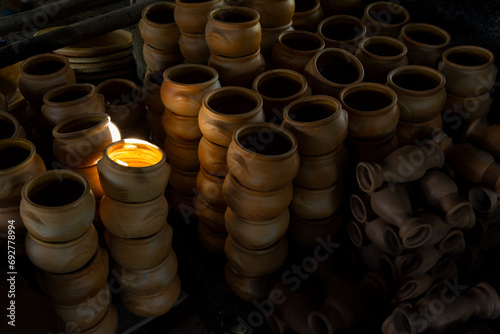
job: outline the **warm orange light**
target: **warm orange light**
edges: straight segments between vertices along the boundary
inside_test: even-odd
[[[145,167],[157,164],[163,159],[164,153],[154,145],[146,141],[138,139],[126,139],[121,142],[114,145],[107,152],[109,158],[118,164],[130,167]]]

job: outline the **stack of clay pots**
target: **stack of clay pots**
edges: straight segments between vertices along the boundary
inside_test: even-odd
[[[176,6],[174,12],[174,18],[180,30],[180,37],[178,42],[180,51],[185,59],[184,63],[192,63],[207,64],[210,56],[210,51],[207,45],[205,32],[205,28],[208,21],[208,13],[214,9],[224,6],[224,0],[191,1],[187,0],[176,0]]]
[[[163,146],[166,138],[166,134],[162,124],[162,120],[164,109],[160,93],[163,80],[163,71],[149,72],[144,79],[143,84],[145,95],[145,105],[147,109],[147,123],[151,136],[150,141],[159,147]]]
[[[114,262],[114,274],[123,289],[120,294],[122,302],[127,309],[137,315],[145,317],[159,316],[170,310],[180,294],[180,280],[177,274],[177,260],[172,245],[172,228],[167,222],[168,204],[164,194],[170,173],[170,167],[166,162],[165,154],[160,148],[148,142],[135,139],[125,139],[110,144],[104,151],[103,157],[98,164],[99,177],[105,194],[101,201],[100,210],[101,219],[106,229],[104,237],[111,256]]]
[[[227,206],[222,190],[224,181],[228,172],[226,160],[228,148],[232,140],[233,133],[242,126],[254,122],[264,122],[263,101],[259,94],[247,88],[230,86],[213,90],[205,95],[198,119],[200,128],[203,135],[199,145],[198,152],[201,167],[197,177],[196,184],[198,193],[196,203],[196,208],[198,216],[198,237],[204,248],[215,253],[224,253],[224,245],[227,237],[227,233],[224,216]]]
[[[270,123],[254,123],[243,126],[234,132],[227,154],[229,173],[224,181],[223,192],[228,208],[225,214],[225,219],[228,235],[225,246],[225,251],[228,261],[225,272],[226,281],[232,291],[241,298],[250,301],[263,298],[268,294],[270,280],[279,272],[287,257],[288,251],[288,243],[285,235],[289,221],[289,212],[288,208],[293,196],[293,186],[292,181],[298,173],[299,165],[299,155],[297,151],[297,141],[290,131]]]
[[[223,86],[241,86],[250,88],[254,79],[265,70],[265,61],[260,51],[261,35],[260,15],[256,10],[249,8],[236,6],[230,7],[226,6],[211,10],[208,14],[208,21],[205,28],[205,37],[207,45],[210,51],[210,56],[208,61],[208,65],[216,69],[219,74],[219,80]]]
[[[284,126],[294,134],[298,142],[298,151],[300,155],[300,166],[298,174],[293,183],[293,199],[290,206],[290,210],[292,214],[289,232],[292,241],[304,248],[311,248],[318,244],[317,238],[325,238],[329,235],[335,235],[341,224],[340,209],[344,192],[344,186],[341,179],[347,164],[347,149],[342,145],[348,130],[348,116],[338,100],[332,97],[323,95],[314,95],[303,97],[289,104],[284,110]]]
[[[71,333],[115,333],[118,325],[118,316],[115,308],[110,299],[110,292],[107,280],[109,267],[107,251],[99,247],[97,231],[92,223],[95,212],[95,200],[87,179],[75,172],[67,170],[53,170],[39,174],[26,183],[22,190],[21,215],[28,232],[26,239],[26,252],[29,259],[37,268],[37,279],[43,291],[51,301],[56,311],[66,324],[71,324]]]
[[[198,146],[202,135],[198,122],[198,116],[204,96],[211,91],[220,88],[219,77],[216,70],[206,65],[198,64],[182,64],[170,68],[164,72],[161,90],[161,97],[164,107],[162,122],[166,135],[164,147],[167,158],[172,170],[169,184],[172,190],[171,194],[173,207],[182,215],[193,214],[194,199],[197,192],[196,181],[200,167],[198,155]]]
[[[146,76],[150,72],[163,71],[172,66],[182,63],[183,57],[179,49],[179,43],[180,31],[174,18],[174,13],[176,4],[171,2],[158,2],[145,7],[142,13],[142,18],[139,22],[139,29],[144,41],[143,50],[143,55],[147,68]]]

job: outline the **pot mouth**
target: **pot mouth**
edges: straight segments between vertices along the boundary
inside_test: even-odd
[[[401,34],[402,39],[407,42],[422,47],[439,49],[450,45],[451,37],[448,32],[441,28],[437,26],[425,23],[409,23],[402,27]]]
[[[352,41],[362,38],[366,33],[366,26],[364,22],[357,18],[353,16],[345,15],[336,15],[326,18],[318,24],[318,33],[325,39],[333,41],[341,41],[345,42]]]
[[[80,136],[95,129],[97,129],[109,123],[111,117],[104,113],[94,113],[92,114],[82,114],[71,117],[67,119],[56,125],[53,130],[52,133],[55,138],[62,137],[66,138],[71,137]],[[118,138],[112,141],[120,140]],[[117,137],[114,134],[113,137]]]
[[[263,103],[262,98],[256,91],[247,88],[239,87],[224,87],[211,91],[203,98],[203,104],[210,112],[219,116],[235,118],[234,117],[250,116],[259,112],[262,110]]]
[[[378,58],[382,58],[386,60],[395,59],[403,57],[407,54],[408,50],[404,43],[394,38],[385,36],[374,36],[365,38],[361,43],[359,47],[367,54]]]
[[[9,139],[13,137],[15,135],[18,130],[17,131],[18,122],[13,116],[6,112],[0,112],[0,140],[5,139]]]
[[[34,56],[29,58],[19,65],[20,72],[31,77],[43,78],[47,77],[58,76],[65,70],[69,67],[69,61],[63,56],[51,53],[46,53],[48,54],[43,54]]]
[[[415,65],[406,65],[392,70],[388,75],[387,80],[391,85],[391,87],[399,90],[416,94],[426,95],[444,89],[446,82],[446,78],[441,72],[425,66]]]
[[[320,5],[320,1],[316,0],[295,0],[295,11],[294,16],[299,16],[308,14],[310,12],[314,11],[318,9]]]
[[[215,23],[232,26],[233,25],[251,25],[259,22],[260,18],[260,14],[255,10],[251,8],[234,6],[228,6],[214,9],[208,13],[209,20]]]
[[[464,45],[462,46],[458,46],[447,49],[443,54],[443,62],[450,66],[458,68],[464,70],[477,70],[482,69],[487,67],[494,62],[494,57],[493,53],[489,50],[481,47],[468,45]]]
[[[288,105],[283,112],[284,119],[289,123],[293,125],[302,127],[307,126],[316,126],[331,121],[339,116],[342,110],[342,106],[339,101],[329,96],[323,95],[314,95],[297,99]]]
[[[404,25],[408,23],[410,18],[410,14],[404,7],[393,2],[387,1],[379,1],[381,2],[376,2],[369,5],[365,8],[365,15],[383,27],[391,27],[395,26]]]
[[[163,2],[158,3],[154,3],[144,8],[142,15],[142,19],[148,22],[148,24],[159,27],[163,27],[171,25],[176,25],[174,17],[174,12],[176,5],[175,3]]]
[[[347,225],[347,231],[350,238],[352,244],[357,247],[361,247],[363,244],[364,239],[362,230],[361,229],[359,225],[363,225],[363,223],[359,223],[354,221],[349,221]]]
[[[367,211],[364,203],[360,196],[360,195],[355,194],[351,194],[349,201],[351,212],[355,219],[360,222],[363,223],[367,222]]]
[[[375,116],[395,107],[397,103],[397,94],[389,87],[381,84],[373,83],[360,83],[356,84],[350,85],[342,90],[339,95],[339,98],[343,106],[349,111],[367,116],[371,115]]]
[[[316,69],[319,73],[322,80],[325,81],[331,85],[337,85],[346,86],[361,81],[364,76],[364,70],[360,61],[353,55],[345,50],[334,48],[326,48],[316,53],[313,59],[314,64]]]
[[[294,99],[304,93],[308,87],[307,81],[303,75],[295,71],[284,69],[276,69],[272,70],[266,71],[257,76],[253,83],[253,89],[256,91],[265,99],[276,101],[285,101]]]
[[[108,79],[97,86],[97,93],[103,95],[104,99],[105,106],[109,108],[135,105],[144,99],[142,92],[139,88],[133,81],[126,79]]]
[[[117,166],[128,169],[131,168],[147,168],[159,166],[165,162],[166,158],[164,152],[157,146],[144,140],[136,139],[123,139],[112,143],[105,148],[103,157],[106,157],[110,160]]]
[[[2,139],[0,142],[0,175],[8,173],[16,169],[24,167],[28,162],[32,160],[36,153],[36,149],[35,145],[31,142],[25,139]]]
[[[205,65],[195,64],[182,64],[171,67],[165,71],[163,75],[164,83],[167,81],[172,84],[178,86],[194,86],[202,84],[205,85],[209,85],[216,82],[219,76],[216,70],[210,67]]]
[[[305,53],[309,53],[313,54],[317,52],[325,47],[325,42],[321,37],[314,33],[306,31],[293,30],[291,31],[286,31],[279,35],[278,41],[284,48],[292,52]]]
[[[45,104],[50,106],[71,105],[75,103],[81,103],[89,99],[96,94],[97,89],[94,85],[86,83],[80,84],[74,84],[57,87],[51,90],[44,95],[43,100]]]

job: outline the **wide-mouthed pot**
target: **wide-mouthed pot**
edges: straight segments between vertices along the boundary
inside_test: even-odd
[[[164,50],[171,50],[177,48],[180,35],[180,30],[174,18],[174,12],[176,7],[175,3],[165,1],[153,3],[143,9],[142,13],[142,17],[138,25],[141,35],[146,43],[157,49]]]
[[[174,12],[174,19],[182,33],[197,34],[205,34],[205,28],[208,21],[208,13],[214,9],[224,5],[224,0],[175,0],[176,5]]]
[[[366,27],[364,22],[354,16],[348,15],[335,15],[327,17],[318,24],[317,31],[318,35],[322,37],[325,42],[325,47],[329,48],[333,47],[343,49],[354,54],[358,48],[359,44],[366,36]]]
[[[279,36],[277,41],[274,45],[272,52],[272,62],[274,67],[292,70],[302,73],[307,64],[314,55],[325,47],[325,43],[321,37],[312,32],[297,30],[287,31]]]
[[[26,138],[26,134],[25,130],[14,116],[9,113],[5,111],[0,111],[0,139],[9,139]]]
[[[410,19],[410,15],[407,9],[397,3],[388,1],[380,1],[372,3],[365,7],[362,19],[365,23],[367,28],[367,36],[374,36],[379,35],[397,38],[400,34],[402,27],[408,23]]]

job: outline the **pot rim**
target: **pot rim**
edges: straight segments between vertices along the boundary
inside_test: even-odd
[[[145,52],[149,52],[149,55],[158,55],[162,56],[169,55],[176,55],[180,52],[178,49],[168,50],[164,50],[156,48],[146,42],[144,42],[143,47],[143,53]],[[155,71],[151,71],[153,72],[157,72],[156,69]]]
[[[153,294],[147,295],[141,295],[135,294],[126,289],[123,290],[122,294],[126,294],[127,295],[131,298],[138,299],[144,301],[151,300],[160,297],[169,293],[173,290],[174,290],[178,288],[180,293],[180,288],[181,282],[180,278],[177,273],[173,278],[171,282],[167,285],[167,287]]]
[[[410,14],[406,8],[394,2],[388,1],[379,1],[370,4],[366,6],[364,11],[364,15],[368,20],[376,22],[382,27],[387,28],[402,26],[406,25],[410,19]],[[399,11],[404,14],[405,18],[402,22],[395,24],[380,22],[370,15],[370,10],[377,6],[386,7],[391,6]]]
[[[145,97],[143,96],[145,95],[143,89],[134,82],[128,79],[118,78],[114,78],[103,81],[96,87],[97,91],[97,94],[101,94],[105,99],[105,94],[101,93],[102,88],[115,85],[113,84],[119,83],[127,86],[138,93],[134,100],[131,101],[126,104],[121,105],[105,104],[106,109],[111,108],[133,108],[134,105],[143,101]]]
[[[342,111],[344,109],[340,101],[333,97],[328,95],[311,95],[302,97],[293,101],[286,106],[283,112],[284,121],[296,127],[304,128],[311,127],[317,127],[333,121],[341,117]],[[291,109],[298,105],[307,104],[312,102],[325,102],[330,105],[335,107],[336,109],[332,114],[325,118],[318,120],[310,122],[301,122],[290,118],[289,113]]]
[[[163,166],[166,162],[166,155],[164,151],[159,147],[147,141],[139,139],[131,138],[126,139],[122,139],[114,142],[108,145],[103,151],[103,156],[101,160],[107,161],[115,168],[122,171],[129,171],[138,170],[145,171],[155,170]],[[125,165],[118,163],[110,158],[109,155],[110,150],[114,148],[115,146],[120,145],[124,146],[126,144],[139,144],[145,146],[149,148],[154,149],[161,153],[162,157],[157,163],[150,165],[142,167],[136,167]]]
[[[317,11],[320,7],[320,0],[313,0],[315,3],[315,5],[311,8],[305,11],[299,12],[294,12],[293,18],[294,17],[302,17],[311,15],[313,12]]]
[[[340,210],[338,210],[330,216],[325,218],[317,219],[305,219],[297,216],[292,213],[290,213],[290,224],[292,224],[292,220],[296,225],[298,223],[302,225],[323,225],[330,224],[334,223],[341,224],[342,222],[340,215]]]
[[[294,100],[305,93],[309,87],[308,83],[305,77],[300,73],[292,70],[286,69],[273,69],[264,72],[258,75],[254,80],[252,85],[252,89],[258,93],[264,99],[268,101],[281,101]],[[301,88],[298,92],[290,96],[279,98],[273,98],[263,95],[259,90],[259,86],[262,82],[271,78],[275,78],[277,77],[284,77],[297,79],[296,82],[300,82]]]
[[[14,132],[10,138],[3,138],[6,139],[11,139],[15,138],[20,135],[21,131],[23,128],[20,124],[18,120],[13,115],[8,112],[4,111],[0,111],[0,120],[4,119],[14,127]]]
[[[118,247],[133,247],[146,244],[152,245],[160,243],[160,241],[163,246],[163,240],[160,240],[160,238],[170,235],[170,240],[173,232],[173,230],[166,220],[165,222],[160,230],[147,237],[133,238],[125,238],[111,234],[112,233],[107,230],[104,232],[109,236],[105,238],[106,240],[106,245],[108,239],[114,240],[114,243],[121,245]],[[171,241],[168,242],[171,243]]]
[[[418,23],[409,23],[403,26],[401,30],[401,38],[406,42],[413,45],[417,46],[421,48],[432,49],[439,49],[447,47],[451,42],[451,37],[449,33],[445,30],[438,26],[426,23],[416,22]],[[417,31],[423,31],[439,34],[443,37],[444,42],[440,44],[427,44],[416,40],[407,35],[407,31],[414,28]]]
[[[252,189],[245,186],[238,181],[234,175],[230,172],[229,172],[225,178],[225,182],[228,182],[232,183],[232,187],[238,188],[241,192],[249,193],[251,197],[252,196],[263,198],[261,197],[267,197],[280,196],[283,191],[287,191],[286,187],[287,188],[292,187],[293,189],[293,186],[291,186],[292,182],[287,183],[286,185],[280,188],[268,191],[261,191]],[[226,181],[227,177],[228,178],[230,179]]]
[[[354,55],[349,52],[342,49],[336,48],[324,48],[316,53],[310,61],[313,65],[314,71],[319,74],[318,79],[324,84],[330,87],[343,87],[350,86],[356,84],[361,83],[364,77],[365,72],[361,62]],[[351,83],[343,84],[331,81],[324,77],[318,69],[317,64],[318,58],[327,53],[333,53],[341,56],[345,59],[351,64],[355,64],[354,66],[359,73],[357,79]]]
[[[424,66],[418,65],[407,65],[396,68],[389,73],[387,77],[387,83],[390,88],[397,92],[420,96],[425,96],[438,93],[442,90],[444,92],[446,81],[446,77],[440,72],[432,68]],[[426,76],[432,76],[440,82],[436,87],[424,90],[413,90],[401,87],[394,83],[394,77],[402,73],[402,72],[411,73],[420,73],[425,72]]]
[[[494,64],[495,58],[494,54],[489,50],[485,48],[479,46],[471,45],[461,45],[452,47],[443,52],[442,58],[442,62],[448,66],[457,69],[464,71],[473,71],[482,70],[487,68],[491,65]],[[471,52],[480,53],[488,58],[488,61],[484,64],[472,66],[463,65],[451,62],[448,58],[449,55],[456,52]]]
[[[367,31],[366,24],[360,19],[354,16],[343,14],[333,15],[328,17],[324,19],[319,23],[317,28],[317,32],[323,39],[334,42],[341,42],[345,43],[354,42],[360,41],[364,39]],[[356,22],[361,29],[360,34],[351,39],[343,40],[337,40],[326,37],[323,33],[322,30],[324,27],[329,25],[333,21],[337,21],[342,22]]]
[[[274,27],[261,27],[261,31],[263,35],[264,33],[269,34],[269,35],[277,31],[279,31],[278,32],[283,30],[284,31],[288,29],[292,26],[293,22],[292,20],[287,24],[282,26]]]
[[[143,202],[124,202],[117,200],[114,199],[108,196],[104,195],[103,196],[100,201],[104,201],[103,200],[111,202],[114,205],[120,208],[126,207],[131,208],[128,210],[135,210],[143,207],[156,206],[157,202],[161,202],[163,201],[162,197],[166,199],[164,195],[163,194],[151,200]]]
[[[326,194],[329,194],[338,190],[336,189],[339,187],[343,188],[344,186],[343,182],[339,178],[339,180],[334,183],[334,184],[327,188],[321,189],[310,189],[300,186],[296,184],[293,184],[294,192],[294,194],[297,187],[302,193],[304,193],[311,194],[315,196],[322,196]]]
[[[95,234],[95,238],[98,239],[97,231],[92,223],[86,230],[82,235],[75,239],[69,241],[63,242],[50,242],[40,239],[33,235],[28,233],[33,242],[44,249],[48,249],[52,251],[59,251],[65,249],[72,248],[83,242],[87,242],[86,239],[91,240],[94,238],[91,236]],[[93,256],[96,255],[94,251]],[[97,249],[99,246],[97,243]],[[69,272],[74,273],[75,271]]]
[[[202,102],[202,106],[211,116],[228,121],[235,118],[236,118],[238,122],[242,118],[251,118],[262,112],[263,104],[263,100],[259,93],[254,90],[242,87],[234,86],[226,86],[211,91],[206,94],[203,98]],[[228,92],[232,92],[247,96],[248,97],[256,102],[256,107],[251,110],[247,112],[234,114],[230,114],[222,113],[214,109],[210,105],[211,99],[219,95],[223,96]]]
[[[325,47],[325,41],[317,34],[312,32],[301,30],[293,30],[289,31],[285,31],[279,35],[278,39],[277,44],[288,52],[297,54],[302,55],[316,54],[317,52],[321,52]],[[319,42],[320,46],[315,49],[311,50],[300,50],[292,48],[283,43],[282,39],[290,35],[298,35],[303,37],[308,40],[314,39]]]
[[[153,27],[158,28],[169,28],[174,26],[178,26],[174,19],[172,22],[166,23],[160,23],[152,21],[147,18],[147,16],[151,10],[152,9],[154,9],[162,7],[170,9],[171,10],[173,16],[176,5],[177,4],[169,1],[162,1],[160,2],[156,2],[149,5],[144,8],[141,15],[142,20],[147,24]]]
[[[33,160],[36,154],[36,148],[34,144],[30,141],[26,139],[22,138],[8,138],[0,140],[0,149],[2,146],[15,147],[20,147],[29,151],[28,157],[20,163],[11,167],[4,169],[0,169],[0,176],[6,175],[9,173],[14,172],[19,169],[23,168]]]
[[[224,215],[226,216],[232,215],[236,218],[232,219],[235,220],[237,225],[238,224],[245,224],[255,226],[261,226],[270,225],[276,222],[284,219],[288,221],[290,218],[291,214],[289,209],[287,208],[281,213],[277,216],[270,219],[268,219],[261,221],[252,220],[244,218],[243,218],[236,213],[235,213],[229,206]],[[228,221],[227,217],[226,219],[225,217],[226,221]]]
[[[82,114],[73,116],[64,120],[56,125],[52,131],[52,134],[56,140],[60,138],[65,139],[70,139],[84,135],[84,136],[90,132],[92,132],[97,129],[106,126],[111,123],[111,119],[109,115],[105,113],[92,113],[90,114]],[[76,131],[70,132],[58,132],[63,128],[68,125],[74,122],[79,121],[83,119],[100,120],[98,123],[90,127]]]
[[[73,71],[70,66],[69,60],[64,56],[53,53],[46,53],[44,54],[36,55],[29,58],[24,61],[19,65],[19,69],[20,75],[32,80],[37,79],[42,79],[47,80],[52,78],[61,76],[62,73],[69,70]],[[42,63],[46,60],[56,60],[64,65],[60,70],[47,74],[40,75],[27,73],[26,68],[34,63]]]
[[[75,103],[79,104],[87,101],[93,98],[97,95],[97,87],[89,83],[75,83],[77,84],[72,84],[55,87],[44,94],[43,99],[44,104],[51,107],[72,107]],[[69,92],[78,91],[84,91],[88,93],[81,97],[74,100],[59,102],[54,102],[52,99],[55,97],[59,96],[69,91]]]
[[[362,40],[359,45],[359,49],[364,55],[374,59],[386,61],[394,61],[400,58],[404,58],[408,53],[408,49],[406,45],[401,41],[397,39],[387,36],[370,36],[372,37],[367,37]],[[373,53],[369,51],[365,48],[365,45],[371,42],[380,42],[393,45],[392,46],[400,47],[402,49],[400,53],[396,55],[390,56],[384,56]]]
[[[226,63],[238,63],[238,64],[248,60],[248,59],[256,57],[261,57],[261,51],[260,46],[256,51],[248,55],[246,55],[242,57],[228,57],[219,55],[212,52],[210,52],[210,58],[217,59],[221,62]],[[239,86],[231,86],[234,87],[241,87]]]
[[[376,117],[381,115],[396,107],[398,101],[396,92],[388,86],[377,83],[365,82],[358,83],[352,84],[343,89],[339,94],[339,99],[343,106],[348,112],[365,117]],[[389,105],[377,110],[366,110],[366,111],[355,109],[347,105],[344,101],[345,96],[353,91],[361,91],[363,90],[385,92],[385,96],[389,95],[392,101]]]
[[[208,20],[211,24],[222,27],[230,28],[234,26],[241,28],[245,26],[252,26],[256,24],[260,25],[260,16],[259,12],[254,9],[245,7],[237,6],[226,6],[228,5],[212,9],[212,10],[207,13]],[[215,18],[214,15],[219,12],[224,12],[222,11],[241,12],[252,15],[252,19],[248,21],[240,22],[229,22],[221,21]]]
[[[208,87],[214,84],[219,80],[219,76],[217,71],[213,68],[209,66],[201,64],[180,64],[168,68],[163,74],[164,82],[163,80],[162,86],[166,84],[179,88],[180,86],[181,88],[190,87],[191,88],[199,86]],[[212,75],[211,79],[207,81],[194,83],[183,83],[176,81],[172,80],[169,76],[174,72],[181,72],[186,68],[194,70],[194,69],[208,73]]]
[[[175,251],[171,248],[168,253],[164,259],[158,264],[150,268],[142,269],[134,269],[122,266],[114,261],[113,269],[117,271],[121,277],[123,274],[127,275],[135,275],[135,277],[138,275],[147,275],[151,277],[156,273],[166,267],[169,262],[174,261],[178,261]]]
[[[302,163],[302,160],[315,161],[319,161],[330,160],[340,153],[345,150],[347,153],[347,149],[344,143],[340,145],[332,151],[328,153],[323,155],[315,156],[302,155],[301,154],[300,159]]]

